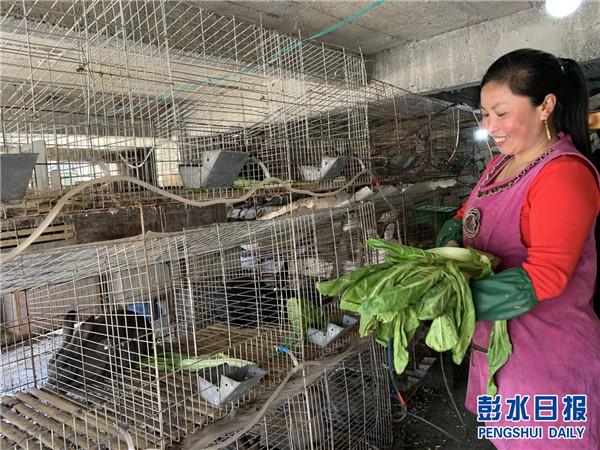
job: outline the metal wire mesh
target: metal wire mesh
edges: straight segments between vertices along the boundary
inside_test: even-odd
[[[375,196],[373,200],[376,212],[378,228],[378,235],[386,240],[394,240],[407,245],[423,248],[431,248],[436,246],[436,236],[443,223],[455,215],[470,193],[469,186],[454,180],[427,181],[411,184],[401,185],[397,188],[388,188],[384,190],[385,199],[380,196]]]
[[[49,199],[79,183],[106,175],[128,175],[196,199],[239,195],[266,175],[264,167],[270,175],[320,189],[343,185],[340,177],[320,180],[302,178],[300,166],[320,167],[325,156],[350,156],[368,161],[368,138],[364,98],[366,74],[361,57],[266,30],[261,27],[209,12],[190,2],[158,1],[49,1],[3,2],[0,8],[0,54],[2,58],[2,153],[39,152],[38,169],[44,173],[35,177],[28,200],[38,203]],[[181,166],[197,172],[204,164],[207,151],[240,151],[260,160],[263,166],[250,159],[232,186],[203,188],[185,180]],[[87,191],[74,209],[106,208],[115,203],[152,196],[135,185],[123,183]],[[340,175],[347,180],[362,168],[354,161]]]
[[[385,350],[371,341],[360,350],[333,367],[325,369],[322,375],[308,384],[301,387],[297,393],[279,401],[275,409],[265,416],[258,425],[233,444],[225,448],[229,450],[257,450],[263,448],[283,450],[294,449],[356,449],[391,448],[392,440],[391,412],[388,375],[386,369]],[[215,442],[222,442],[226,437],[222,437]]]
[[[80,183],[107,175],[127,175],[192,199],[231,198],[242,195],[270,174],[299,187],[317,190],[339,187],[364,170],[354,185],[369,185],[373,175],[383,182],[401,182],[400,195],[388,201],[267,221],[224,224],[181,232],[24,253],[0,269],[0,377],[2,444],[30,448],[164,448],[276,385],[294,362],[274,349],[284,343],[299,361],[318,358],[344,345],[348,332],[329,342],[323,327],[345,324],[335,303],[315,292],[314,283],[376,261],[379,256],[365,247],[365,240],[393,223],[401,241],[418,246],[431,241],[438,211],[420,207],[449,205],[434,194],[409,194],[401,183],[468,174],[475,147],[470,135],[471,119],[463,110],[372,80],[367,84],[363,59],[346,51],[328,48],[203,10],[191,1],[6,1],[0,4],[0,34],[2,135],[0,153],[40,153],[26,199],[3,212],[15,218],[43,215],[61,195]],[[381,448],[390,445],[389,403],[381,351],[373,348],[328,373],[268,416],[254,432],[255,444],[272,448]],[[65,213],[157,202],[155,194],[131,183],[119,182],[88,189],[70,202]],[[243,152],[249,157],[229,187],[199,187],[184,177],[205,171],[211,152]],[[322,174],[326,158],[344,158],[341,169],[326,177]],[[294,316],[294,308],[312,312],[310,324]],[[225,374],[237,391],[218,383]],[[281,190],[277,186],[265,186],[258,194]]]
[[[40,154],[30,190],[20,209],[9,209],[8,214],[44,213],[57,196],[80,183],[108,175],[127,175],[193,199],[237,197],[270,174],[297,185],[317,190],[342,186],[357,173],[372,167],[381,181],[420,179],[459,173],[468,164],[473,145],[469,131],[473,124],[469,115],[460,109],[374,80],[367,82],[363,59],[340,49],[333,49],[209,12],[190,2],[158,1],[72,1],[3,2],[0,8],[0,55],[2,59],[2,134],[0,153],[36,152]],[[126,182],[88,189],[66,207],[71,211],[101,209],[156,197],[153,193]],[[243,152],[250,156],[233,183],[222,187],[202,187],[195,180],[207,168],[207,154],[214,152]],[[342,169],[325,177],[321,172],[328,158],[347,158]],[[370,184],[369,175],[357,178],[355,184]],[[281,188],[267,185],[263,193]]]
[[[0,367],[2,395],[12,394],[11,399],[41,394],[54,396],[50,402],[38,397],[49,408],[55,407],[54,399],[81,409],[83,423],[101,421],[126,429],[136,445],[165,446],[183,437],[190,431],[220,417],[278,381],[292,367],[292,358],[275,350],[284,343],[298,360],[318,358],[342,345],[352,333],[342,328],[337,339],[323,342],[315,338],[343,317],[332,299],[324,298],[314,289],[315,282],[340,275],[353,268],[373,262],[374,255],[365,246],[365,240],[376,233],[373,204],[367,203],[359,206],[311,213],[277,220],[222,224],[174,233],[26,253],[1,267],[2,322]],[[225,395],[226,388],[218,382],[223,373],[239,384],[235,394]],[[66,423],[62,424],[82,439],[97,439]],[[121,438],[104,430],[108,441]],[[37,441],[36,431],[26,430]],[[243,367],[254,372],[239,374]],[[313,314],[312,319],[298,319]],[[11,404],[4,407],[17,411]]]
[[[474,114],[468,107],[451,104],[408,92],[395,86],[380,82],[372,82],[366,87],[368,107],[369,131],[373,171],[382,183],[407,183],[451,177],[463,176],[478,171],[473,165],[475,156],[481,151],[474,139],[474,131],[477,126]]]

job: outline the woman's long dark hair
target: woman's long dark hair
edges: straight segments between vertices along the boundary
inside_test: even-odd
[[[506,83],[512,92],[516,95],[528,97],[534,107],[541,105],[546,96],[551,93],[556,95],[557,101],[555,108],[550,118],[555,132],[563,132],[571,136],[574,146],[598,168],[598,161],[592,160],[589,128],[588,124],[589,106],[587,85],[581,68],[574,60],[558,58],[551,54],[542,51],[531,49],[519,49],[506,54],[498,59],[489,67],[482,80],[481,87],[491,81]],[[594,309],[600,317],[600,287],[597,276],[594,300]],[[595,232],[597,256],[597,267],[600,268],[600,224],[597,223]]]
[[[576,148],[587,157],[591,158],[591,151],[588,122],[589,106],[587,85],[582,71],[578,63],[571,59],[562,59],[542,51],[531,49],[519,49],[506,54],[499,58],[489,67],[482,80],[482,87],[488,82],[493,81],[506,83],[514,94],[527,97],[535,108],[540,105],[548,94],[556,94],[557,100],[555,108],[550,118],[552,122],[553,129],[557,132],[563,132],[570,135]]]

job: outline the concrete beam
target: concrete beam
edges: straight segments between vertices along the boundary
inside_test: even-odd
[[[589,1],[584,3],[580,10],[573,16],[560,20],[549,17],[541,6],[504,17],[450,32],[428,39],[414,42],[375,54],[372,77],[414,92],[435,92],[453,87],[463,87],[478,84],[488,66],[500,56],[512,50],[525,47],[541,49],[562,57],[567,57],[580,61],[586,61],[600,57],[600,1]]]

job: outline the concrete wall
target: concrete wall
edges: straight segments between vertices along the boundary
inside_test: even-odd
[[[560,56],[585,61],[600,57],[600,1],[586,1],[578,12],[571,16],[561,20],[549,17],[541,6],[511,15],[440,35],[430,39],[414,42],[375,54],[372,77],[414,92],[433,92],[453,87],[471,86],[478,83],[488,66],[501,55],[518,48],[528,47],[541,49]]]

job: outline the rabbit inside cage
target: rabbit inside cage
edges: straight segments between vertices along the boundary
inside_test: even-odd
[[[131,370],[141,364],[144,357],[150,354],[152,340],[150,334],[152,330],[150,322],[146,317],[124,309],[112,311],[109,315],[91,316],[78,324],[76,311],[71,310],[65,315],[63,327],[63,344],[48,364],[48,383],[60,389],[68,387],[83,388],[87,383],[106,382],[115,373],[122,374],[123,369]]]
[[[2,293],[23,299],[24,316],[15,316],[2,331],[11,330],[12,341],[2,343],[2,394],[53,393],[56,402],[71,401],[84,411],[109,417],[122,424],[139,440],[154,441],[157,447],[165,447],[197,427],[226,415],[237,402],[246,402],[277,383],[292,366],[292,358],[274,349],[283,344],[293,350],[298,359],[316,358],[344,344],[344,338],[319,347],[309,341],[306,327],[321,328],[340,313],[334,300],[320,296],[314,283],[330,278],[369,261],[370,254],[365,252],[364,241],[375,227],[373,205],[367,204],[356,207],[312,213],[261,222],[222,224],[166,235],[40,251],[3,267]],[[201,378],[220,390],[219,377],[233,369],[254,366],[263,371],[263,378],[235,380],[241,384],[252,381],[233,397],[218,394],[216,403],[210,401]],[[293,322],[289,305],[296,303],[303,310],[311,304],[320,316]],[[305,439],[300,430],[297,439]]]

